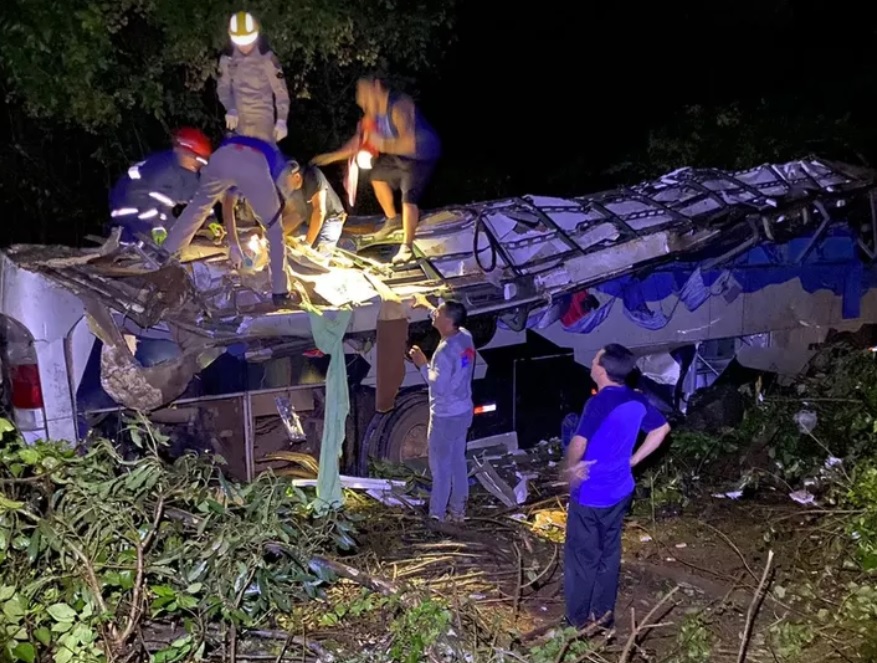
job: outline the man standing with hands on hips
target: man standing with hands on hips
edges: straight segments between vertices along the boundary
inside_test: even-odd
[[[619,344],[609,344],[595,355],[591,365],[591,376],[599,392],[588,400],[568,449],[565,470],[570,482],[570,491],[564,557],[564,587],[567,621],[578,630],[596,620],[606,628],[612,628],[620,571],[623,520],[632,500],[635,485],[632,469],[659,447],[671,429],[666,420],[648,401],[644,395],[624,385],[635,367],[635,358],[632,352]],[[633,452],[640,432],[647,433],[644,442]]]
[[[466,319],[466,310],[462,303],[447,300],[437,308],[431,305],[423,295],[415,296],[414,308],[425,308],[430,311],[433,326],[440,334],[441,340],[430,361],[418,346],[413,346],[408,355],[418,368],[429,387],[430,414],[428,432],[428,448],[429,464],[433,482],[429,505],[429,517],[442,523],[448,515],[452,522],[460,523],[464,520],[466,503],[468,496],[468,471],[465,453],[468,433],[473,418],[472,383],[476,354],[471,334],[463,327]]]

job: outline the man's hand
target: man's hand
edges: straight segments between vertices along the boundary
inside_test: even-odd
[[[336,153],[324,153],[316,156],[311,159],[310,164],[317,166],[324,166],[333,163],[338,160]]]
[[[423,352],[420,347],[415,345],[411,349],[409,352],[409,357],[414,364],[419,368],[426,366],[428,362],[427,358]]]
[[[594,460],[592,461],[581,461],[566,470],[567,478],[571,485],[576,486],[589,479],[590,473],[590,467],[598,461]]]
[[[422,293],[418,293],[413,296],[411,302],[411,307],[414,309],[422,308],[430,311],[435,308],[429,301]]]
[[[231,243],[229,250],[229,261],[235,269],[239,269],[242,267],[244,260],[242,249],[239,243]]]
[[[231,111],[226,114],[225,118],[227,130],[233,131],[237,128],[239,120],[238,116],[236,111]]]

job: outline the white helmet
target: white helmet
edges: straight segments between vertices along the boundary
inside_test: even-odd
[[[239,11],[232,15],[229,25],[229,35],[232,42],[238,46],[247,46],[255,43],[259,36],[259,25],[255,18],[249,12]]]

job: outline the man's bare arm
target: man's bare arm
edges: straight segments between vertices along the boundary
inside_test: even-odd
[[[567,450],[565,465],[565,469],[567,472],[583,459],[587,446],[587,439],[579,435],[574,435],[571,440]]]
[[[238,200],[238,195],[231,191],[226,193],[221,206],[224,225],[228,238],[229,246],[239,245],[239,240],[237,232],[235,214],[235,207]]]
[[[358,151],[360,143],[359,133],[350,139],[336,151],[331,152],[319,155],[313,158],[311,162],[316,165],[321,166],[348,159],[354,155]]]
[[[289,236],[296,232],[304,221],[296,206],[291,201],[287,200],[283,207],[281,224],[282,223],[284,235]]]
[[[643,443],[632,456],[630,460],[631,468],[637,465],[659,448],[662,443],[671,429],[669,423],[665,423],[664,425],[648,433]]]
[[[312,211],[305,243],[312,247],[317,238],[325,220],[326,210],[326,202],[327,194],[326,190],[321,189],[311,198]]]

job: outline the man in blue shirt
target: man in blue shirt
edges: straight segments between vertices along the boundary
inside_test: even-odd
[[[188,204],[198,189],[200,169],[207,163],[212,151],[211,143],[208,137],[198,129],[186,127],[174,132],[172,149],[157,153],[130,167],[127,172],[116,184],[110,194],[111,226],[121,227],[123,242],[136,242],[144,238],[159,242],[174,222],[173,210],[179,205]]]
[[[608,628],[612,626],[621,564],[621,539],[623,519],[631,503],[635,484],[632,469],[661,445],[670,429],[666,419],[639,393],[624,385],[635,366],[635,357],[626,347],[611,343],[597,353],[591,365],[591,376],[599,391],[587,402],[567,452],[566,471],[571,484],[565,545],[564,584],[567,621],[578,629],[595,619]],[[634,452],[640,430],[647,434],[643,444]]]

